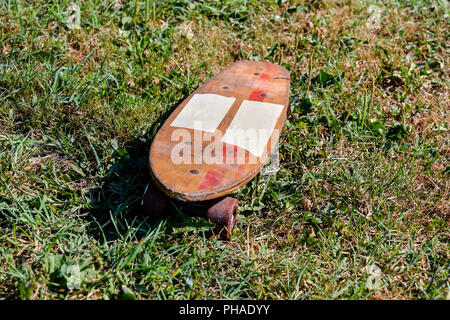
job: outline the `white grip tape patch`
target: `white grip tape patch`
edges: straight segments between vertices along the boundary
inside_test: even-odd
[[[238,146],[252,153],[254,156],[261,157],[284,107],[283,105],[254,101],[244,100],[236,114],[222,139],[222,142]]]
[[[215,94],[194,94],[187,104],[173,121],[170,126],[179,127],[192,129],[214,133],[215,131],[226,114],[237,98],[231,97],[227,97]]]

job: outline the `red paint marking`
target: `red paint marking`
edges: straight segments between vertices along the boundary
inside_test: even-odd
[[[249,162],[250,154],[246,149],[245,151],[245,163],[248,164]]]
[[[241,169],[243,168],[243,164],[239,164],[239,162],[244,161],[245,164],[249,163],[250,154],[247,150],[239,149],[238,146],[227,144],[223,144],[223,148],[222,150],[223,156],[223,160],[225,164],[237,164],[240,170]],[[242,159],[242,150],[244,153],[244,159]]]
[[[222,155],[223,153],[223,159],[224,163],[230,164],[231,163],[235,163],[235,158],[237,154],[237,146],[227,144],[223,144]]]
[[[254,89],[251,93],[249,97],[249,100],[256,101],[263,101],[264,99],[265,98],[260,95],[265,93],[265,91],[258,89]]]
[[[271,79],[270,75],[266,73],[262,73],[260,77],[261,80],[267,80]]]
[[[223,153],[226,154],[228,150],[229,151],[234,151],[232,152],[237,153],[237,146],[230,145],[224,144],[223,145]]]
[[[207,188],[219,186],[224,177],[223,173],[218,172],[214,170],[209,170],[203,179],[199,187],[199,190],[209,189]]]

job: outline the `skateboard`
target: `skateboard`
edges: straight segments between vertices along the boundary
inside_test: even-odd
[[[216,225],[214,231],[221,239],[230,240],[235,223],[238,206],[238,200],[227,195],[251,181],[260,171],[276,148],[282,128],[286,119],[289,100],[290,81],[289,72],[283,67],[268,62],[246,61],[239,61],[229,65],[197,89],[177,107],[158,130],[151,145],[149,155],[149,166],[151,181],[146,188],[141,203],[146,214],[156,218],[162,218],[166,214],[169,200],[175,201],[182,211],[192,215],[203,216]]]

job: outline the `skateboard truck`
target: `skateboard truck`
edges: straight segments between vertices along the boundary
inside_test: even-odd
[[[217,199],[193,202],[185,202],[173,199],[182,211],[190,215],[205,218],[216,226],[212,232],[222,240],[230,241],[235,224],[238,207],[238,200],[231,197],[222,197]],[[145,213],[152,219],[158,219],[162,218],[166,215],[168,199],[160,189],[156,187],[154,183],[150,182],[146,187],[141,201],[141,205]]]

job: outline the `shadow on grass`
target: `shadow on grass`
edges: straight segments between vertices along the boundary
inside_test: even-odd
[[[87,219],[91,222],[89,233],[100,242],[117,240],[124,237],[131,229],[135,229],[137,239],[144,235],[149,231],[157,228],[162,220],[151,219],[141,206],[141,201],[147,184],[151,179],[148,167],[148,157],[151,144],[159,128],[175,109],[186,97],[184,97],[162,114],[158,118],[146,131],[144,135],[139,135],[130,142],[126,148],[118,151],[117,159],[111,167],[107,175],[101,183],[102,187],[91,190],[89,195],[91,199],[91,207],[88,211]],[[166,210],[169,214],[165,220],[172,228],[165,228],[167,233],[173,228],[194,227],[199,222],[181,213],[172,214],[177,211],[171,201]]]

